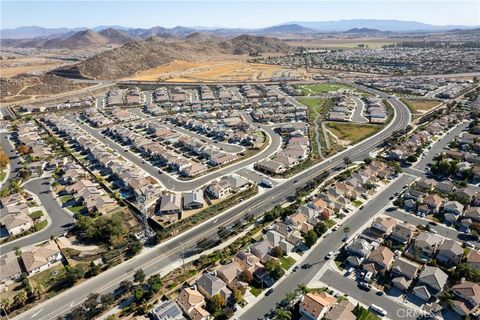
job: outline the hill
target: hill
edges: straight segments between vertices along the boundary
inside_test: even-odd
[[[107,39],[109,44],[120,44],[122,45],[134,40],[134,38],[129,35],[125,32],[117,29],[112,28],[108,28],[99,32],[98,34],[106,38]]]
[[[292,47],[277,39],[244,35],[230,39],[226,39],[198,33],[191,35],[185,39],[168,40],[156,37],[152,37],[146,40],[127,43],[123,46],[100,53],[77,64],[72,67],[56,69],[52,73],[64,76],[83,77],[101,79],[118,79],[130,76],[140,71],[150,69],[172,61],[176,59],[190,61],[202,59],[210,59],[214,56],[251,53],[278,52],[287,53],[293,51]]]

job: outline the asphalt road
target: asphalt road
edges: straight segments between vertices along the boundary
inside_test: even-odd
[[[277,303],[284,299],[288,292],[293,292],[300,283],[308,284],[314,278],[320,269],[327,261],[323,259],[327,253],[331,251],[335,252],[343,244],[342,240],[345,235],[342,228],[349,226],[352,232],[359,229],[375,216],[388,204],[390,195],[401,191],[403,185],[412,182],[414,178],[407,175],[402,175],[397,181],[386,188],[364,205],[364,208],[354,214],[349,218],[335,231],[320,239],[321,243],[305,254],[309,255],[305,258],[304,262],[312,265],[311,269],[300,269],[296,272],[291,274],[277,284],[278,285],[269,296],[265,296],[239,318],[249,320],[262,318],[270,310],[275,308]],[[337,286],[335,282],[331,282],[333,286],[339,290],[350,294],[350,292],[341,286]]]
[[[195,248],[199,240],[215,234],[220,226],[227,226],[241,219],[248,214],[260,216],[277,204],[283,203],[289,196],[293,196],[297,188],[302,187],[315,177],[342,164],[344,157],[348,157],[352,160],[362,160],[394,131],[405,128],[410,120],[410,114],[407,107],[396,99],[390,99],[395,112],[394,118],[386,129],[364,141],[306,170],[275,188],[243,202],[239,205],[174,238],[169,242],[163,243],[152,249],[93,278],[88,280],[61,294],[38,305],[22,314],[21,319],[52,319],[66,312],[86,299],[91,292],[103,293],[113,291],[121,280],[132,278],[135,269],[142,268],[147,275],[157,272],[180,260],[182,256],[182,246],[188,252]],[[397,191],[388,189],[384,196],[377,197],[368,204],[377,210],[366,210],[355,215],[346,222],[354,230],[376,214],[380,208],[384,206],[383,201],[389,198],[386,195]],[[333,241],[327,241],[318,247],[319,254],[309,255],[308,260],[317,260],[324,256],[321,253],[330,251],[330,246],[337,246],[343,236],[343,232],[338,232],[330,236]],[[284,293],[297,286],[303,279],[289,277],[285,280],[290,284],[282,290],[282,298],[277,294],[272,294],[265,303],[268,309],[283,298]],[[367,88],[366,90],[383,96],[387,98],[386,94]],[[244,319],[254,319],[256,314],[263,314],[259,308],[252,316]],[[400,177],[404,184],[414,178],[408,177]],[[264,304],[263,300],[251,309],[254,310]],[[395,189],[398,184],[394,184],[390,189]],[[65,304],[66,300],[71,304]]]
[[[2,254],[14,250],[15,247],[22,247],[40,242],[49,239],[51,235],[58,236],[64,233],[67,229],[67,225],[74,222],[74,218],[65,210],[60,207],[51,193],[50,184],[47,178],[36,178],[38,179],[33,179],[24,184],[24,188],[37,196],[40,200],[50,218],[51,222],[46,228],[29,236],[4,244],[0,246],[0,253]],[[9,139],[6,139],[8,133],[0,133],[1,144],[3,149],[10,158],[10,171],[8,174],[8,179],[12,179],[18,174],[16,170],[21,169],[20,161],[14,148]]]
[[[364,109],[364,103],[361,99],[354,95],[351,96],[351,97],[353,101],[354,101],[356,105],[353,113],[351,118],[352,122],[359,123],[368,123],[368,119],[363,116],[362,113]]]
[[[159,169],[131,152],[124,152],[124,147],[118,143],[107,137],[105,137],[98,131],[85,124],[80,123],[73,120],[73,116],[68,119],[73,121],[83,129],[94,137],[101,141],[110,148],[115,150],[125,158],[130,161],[161,182],[169,190],[174,191],[183,192],[199,188],[213,180],[247,166],[255,163],[273,154],[282,143],[281,137],[271,128],[265,127],[264,129],[270,136],[272,141],[270,145],[266,148],[252,157],[225,167],[191,180],[185,181],[181,181],[177,180],[165,173],[159,174]]]

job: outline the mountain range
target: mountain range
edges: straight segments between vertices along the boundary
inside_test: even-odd
[[[171,28],[166,28],[158,26],[150,28],[132,28],[121,26],[99,26],[91,29],[92,31],[101,32],[107,29],[114,29],[125,33],[134,38],[147,38],[151,36],[172,37],[184,37],[192,33],[200,31],[223,36],[234,36],[242,34],[261,35],[290,34],[309,34],[321,32],[344,32],[353,29],[375,29],[380,31],[403,32],[421,32],[444,31],[455,29],[465,29],[478,28],[478,26],[452,25],[439,26],[413,21],[389,20],[361,19],[352,19],[348,20],[328,21],[317,21],[305,22],[299,21],[289,22],[278,25],[265,28],[252,29],[240,28],[223,28],[189,27],[178,26]],[[34,26],[27,26],[17,28],[0,30],[0,39],[30,39],[39,37],[48,39],[55,38],[64,34],[85,30],[89,28],[46,28]]]

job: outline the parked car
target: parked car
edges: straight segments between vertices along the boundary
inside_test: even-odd
[[[372,287],[369,283],[363,281],[359,283],[358,286],[362,289],[368,291],[369,291],[373,288]]]

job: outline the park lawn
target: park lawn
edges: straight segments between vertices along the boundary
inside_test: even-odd
[[[354,89],[351,87],[343,84],[337,83],[321,83],[321,84],[299,85],[298,88],[301,89],[303,94],[306,95],[313,94],[317,94],[329,92],[333,92],[337,91],[341,89]]]
[[[293,258],[288,256],[284,256],[280,258],[280,262],[284,270],[288,270],[295,264],[296,260]]]
[[[411,110],[413,112],[424,112],[428,111],[432,109],[440,104],[440,102],[435,100],[412,99],[411,99],[402,99],[407,105]]]
[[[354,206],[358,208],[359,207],[363,204],[363,202],[359,200],[353,200],[352,202]]]
[[[326,125],[329,131],[333,133],[336,137],[342,140],[347,140],[354,144],[376,133],[384,127],[380,125],[363,124],[343,123],[339,123],[327,122]]]
[[[42,210],[37,210],[35,211],[30,214],[29,215],[30,218],[34,220],[37,219],[38,219],[43,216],[43,214]]]

